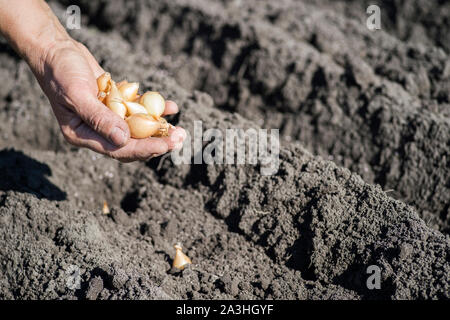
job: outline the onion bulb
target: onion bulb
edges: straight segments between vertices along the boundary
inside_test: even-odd
[[[173,247],[177,250],[176,251],[175,257],[173,261],[172,267],[182,270],[184,269],[187,264],[192,264],[191,259],[185,255],[182,251],[182,250],[181,246],[177,244]]]
[[[157,119],[147,114],[140,113],[136,113],[125,119],[129,127],[131,136],[133,138],[140,139],[147,138],[152,136],[157,137],[162,136],[166,136],[168,132],[169,125],[163,118]]]
[[[105,202],[104,200],[102,211],[104,215],[105,213],[105,215],[110,213],[110,211],[109,207],[106,200]]]
[[[119,87],[118,88],[122,95],[124,100],[127,101],[134,101],[138,93],[139,85],[139,83],[134,82],[132,83],[127,83],[123,84]]]
[[[128,83],[128,81],[127,80],[123,80],[121,81],[116,83],[117,87],[118,88],[119,88],[123,85]]]
[[[135,102],[125,101],[124,102],[124,103],[127,109],[127,116],[130,116],[134,114],[140,113],[144,114],[148,114],[147,109],[146,111],[145,107],[140,104]]]
[[[139,103],[141,96],[140,94],[137,94],[135,98],[132,102],[134,102]]]
[[[99,91],[97,96],[98,100],[102,102],[103,104],[105,100],[107,95],[104,91]]]
[[[127,110],[127,109],[123,103],[123,98],[114,81],[112,79],[111,82],[111,89],[109,94],[107,95],[105,100],[107,107],[117,114],[122,118],[126,118],[125,117]]]
[[[165,100],[159,93],[150,91],[141,96],[138,92],[139,88],[139,83],[135,82],[129,83],[126,79],[117,83],[111,79],[110,73],[106,72],[97,78],[98,93],[97,98],[111,110],[127,122],[130,129],[131,137],[140,139],[150,137],[161,137],[168,136],[169,128],[173,128],[162,116],[165,109]]]
[[[157,118],[161,117],[164,111],[165,107],[165,101],[163,97],[157,92],[153,92],[149,91],[142,95],[140,99],[140,103],[147,109],[148,114]]]
[[[98,77],[97,79],[97,83],[99,91],[104,91],[102,92],[108,93],[110,89],[111,85],[111,77],[110,73],[106,72],[105,73]]]

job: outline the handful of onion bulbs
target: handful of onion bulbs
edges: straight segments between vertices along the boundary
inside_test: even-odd
[[[149,137],[160,137],[168,135],[168,130],[171,125],[162,117],[165,107],[165,99],[157,92],[149,91],[141,95],[138,92],[140,83],[123,81],[117,83],[111,79],[111,75],[107,72],[97,78],[97,83],[99,91],[98,95],[98,99],[114,112],[126,121],[129,127],[132,138],[141,139]]]

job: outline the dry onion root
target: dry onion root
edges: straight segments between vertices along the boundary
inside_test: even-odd
[[[150,137],[159,137],[168,136],[168,130],[170,126],[162,116],[165,108],[165,99],[157,92],[149,91],[141,95],[138,93],[139,87],[139,83],[134,82],[130,83],[125,80],[116,84],[111,78],[110,74],[106,72],[97,79],[98,90],[99,90],[97,98],[111,110],[117,114],[126,121],[130,129],[131,137],[139,139]]]

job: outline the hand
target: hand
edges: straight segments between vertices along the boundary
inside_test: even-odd
[[[169,129],[169,137],[138,139],[131,139],[127,123],[97,99],[98,88],[97,90],[96,78],[105,72],[85,46],[69,38],[52,45],[45,53],[38,64],[30,64],[42,88],[49,100],[64,137],[70,143],[76,146],[85,147],[100,153],[110,156],[123,162],[128,162],[136,160],[145,160],[154,156],[163,154],[175,148],[181,148],[183,140],[187,137],[183,128]],[[167,101],[164,115],[178,113],[178,106],[173,101]]]

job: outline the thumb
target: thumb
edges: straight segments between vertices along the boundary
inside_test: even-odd
[[[120,147],[127,143],[130,136],[129,128],[125,121],[97,99],[89,95],[84,100],[82,105],[78,108],[76,108],[80,118],[94,130],[117,147]]]

